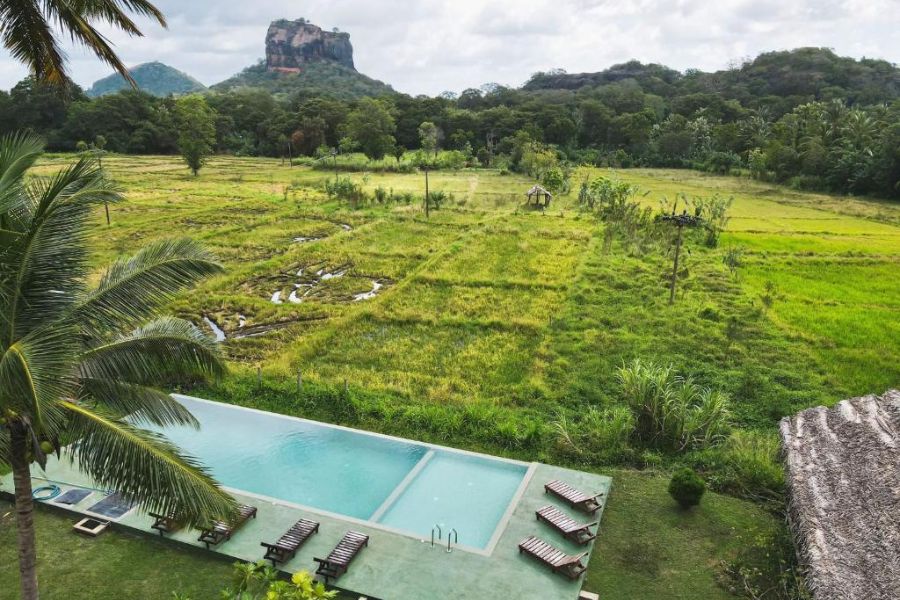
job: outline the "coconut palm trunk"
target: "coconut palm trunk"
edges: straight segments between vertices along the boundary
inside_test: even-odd
[[[29,462],[27,456],[27,432],[25,426],[14,423],[10,425],[11,451],[10,460],[14,478],[17,534],[17,550],[19,563],[20,583],[23,599],[38,599],[38,591],[36,565],[36,544],[34,526],[32,488]]]
[[[0,465],[10,465],[14,474],[19,561],[23,600],[38,599],[31,463],[45,467],[50,453],[68,460],[92,478],[98,487],[113,489],[146,510],[175,514],[188,525],[207,524],[213,519],[230,517],[235,503],[194,459],[185,455],[162,436],[140,426],[197,425],[195,418],[180,404],[159,388],[172,382],[218,375],[224,371],[216,344],[190,322],[158,314],[177,293],[206,276],[220,272],[222,268],[204,249],[187,239],[159,241],[109,266],[94,285],[87,259],[87,232],[104,203],[120,201],[119,191],[104,176],[92,157],[86,156],[50,178],[25,177],[43,149],[38,139],[24,135],[0,138]]]

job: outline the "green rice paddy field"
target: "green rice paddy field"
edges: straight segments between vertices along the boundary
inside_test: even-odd
[[[231,373],[222,381],[196,391],[201,395],[455,446],[595,469],[605,468],[602,459],[562,451],[552,422],[618,402],[615,368],[637,357],[667,363],[731,395],[735,426],[772,433],[778,419],[799,409],[900,386],[900,205],[871,200],[801,193],[752,181],[673,170],[623,170],[615,175],[641,187],[644,201],[656,207],[661,197],[733,195],[730,226],[715,250],[690,241],[685,264],[687,272],[674,306],[667,305],[667,257],[658,253],[633,257],[617,246],[602,252],[603,225],[577,210],[575,195],[561,197],[544,213],[522,207],[529,179],[485,170],[431,173],[430,189],[452,192],[452,200],[426,218],[418,204],[391,202],[354,209],[323,194],[322,183],[333,174],[264,159],[215,157],[194,179],[176,157],[107,157],[103,165],[126,193],[127,202],[110,207],[110,227],[100,212],[92,240],[97,267],[160,236],[187,235],[203,241],[217,253],[228,271],[179,299],[172,310],[204,326],[205,316],[224,330]],[[666,501],[662,479],[655,488],[623,471],[621,504],[614,497],[605,520],[612,531],[592,565],[587,582],[609,597],[664,598],[726,597],[712,575],[734,550],[734,527],[752,536],[752,526],[768,531],[775,521],[750,503],[713,495],[703,527],[726,527],[703,540],[703,552],[678,552],[676,563],[661,557],[646,575],[647,550],[633,548],[641,506]],[[422,174],[349,174],[371,192],[380,187],[390,194],[423,193]],[[640,542],[665,554],[688,526],[668,521],[640,532]],[[721,260],[729,248],[743,249],[742,266],[732,275]],[[38,171],[48,175],[73,157],[47,156]],[[580,172],[575,179],[607,173],[595,170]]]
[[[678,192],[707,196],[716,191],[735,198],[729,227],[717,250],[691,243],[686,263],[689,273],[673,308],[666,305],[666,256],[631,257],[615,248],[605,256],[598,247],[603,226],[576,209],[574,195],[557,201],[545,214],[521,209],[528,180],[483,170],[431,174],[431,188],[452,192],[454,200],[426,220],[419,205],[396,204],[355,209],[326,198],[320,188],[330,174],[262,159],[216,158],[194,179],[176,157],[107,157],[103,164],[126,192],[127,202],[111,207],[112,226],[98,222],[93,240],[97,267],[160,236],[187,235],[203,241],[220,256],[228,271],[178,301],[176,311],[197,322],[206,315],[224,329],[234,377],[254,379],[261,365],[264,379],[293,381],[299,368],[305,380],[387,395],[397,404],[418,407],[488,407],[543,417],[559,408],[615,401],[614,367],[637,356],[670,363],[732,393],[740,422],[760,427],[795,409],[852,395],[883,391],[900,380],[900,205],[860,199],[802,194],[741,179],[707,176],[687,171],[627,170],[616,175],[641,187],[651,205]],[[351,174],[367,188],[422,194],[422,175]],[[744,248],[743,265],[733,277],[721,262],[728,247]],[[41,170],[48,174],[71,157],[47,158]],[[371,291],[375,280],[382,286],[372,298],[356,301],[353,296]],[[302,303],[288,301],[294,290]]]

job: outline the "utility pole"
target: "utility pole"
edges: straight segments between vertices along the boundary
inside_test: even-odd
[[[429,174],[428,167],[426,166],[424,167],[425,177],[425,196],[424,200],[425,214],[426,218],[429,218]]]
[[[338,152],[336,148],[333,148],[332,151],[333,165],[335,177],[335,183],[337,183],[338,179],[338,173],[336,159]]]
[[[96,154],[98,162],[98,167],[102,173],[103,168],[102,163],[102,159],[103,149],[95,146],[96,150]],[[107,226],[111,224],[108,201],[104,201],[105,214]]]
[[[702,224],[702,218],[692,215],[688,215],[686,210],[680,215],[675,215],[673,209],[673,214],[661,216],[661,220],[672,223],[677,227],[673,265],[670,287],[669,305],[673,305],[675,296],[681,247],[683,243],[683,227],[695,227]]]

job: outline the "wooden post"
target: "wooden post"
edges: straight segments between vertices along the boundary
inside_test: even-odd
[[[297,390],[299,394],[302,390],[302,374],[301,370],[298,369],[297,376]]]
[[[429,180],[428,169],[426,165],[425,170],[425,197],[424,201],[425,209],[425,214],[426,218],[429,218]]]
[[[262,383],[261,368],[259,365],[257,368],[257,390],[261,389]]]
[[[348,381],[345,377],[344,382],[344,394],[347,395],[348,393]]]
[[[109,211],[108,202],[104,202],[106,221],[108,227],[110,224],[110,215]],[[98,166],[102,173],[103,168],[102,163],[102,156],[98,151],[97,156],[98,162]]]
[[[680,250],[682,243],[682,225],[679,221],[677,225],[677,230],[676,245],[670,289],[669,305],[674,304],[678,267],[680,254]]]

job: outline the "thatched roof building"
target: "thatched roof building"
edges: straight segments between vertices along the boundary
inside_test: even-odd
[[[540,185],[534,185],[531,189],[526,192],[529,205],[533,202],[540,206],[548,207],[553,197],[553,196],[550,192]]]
[[[813,408],[782,420],[780,425],[788,485],[788,513],[801,561],[807,569],[808,583],[816,600],[895,600],[900,598],[900,391],[893,390],[879,396],[869,396],[842,401],[833,408]]]

